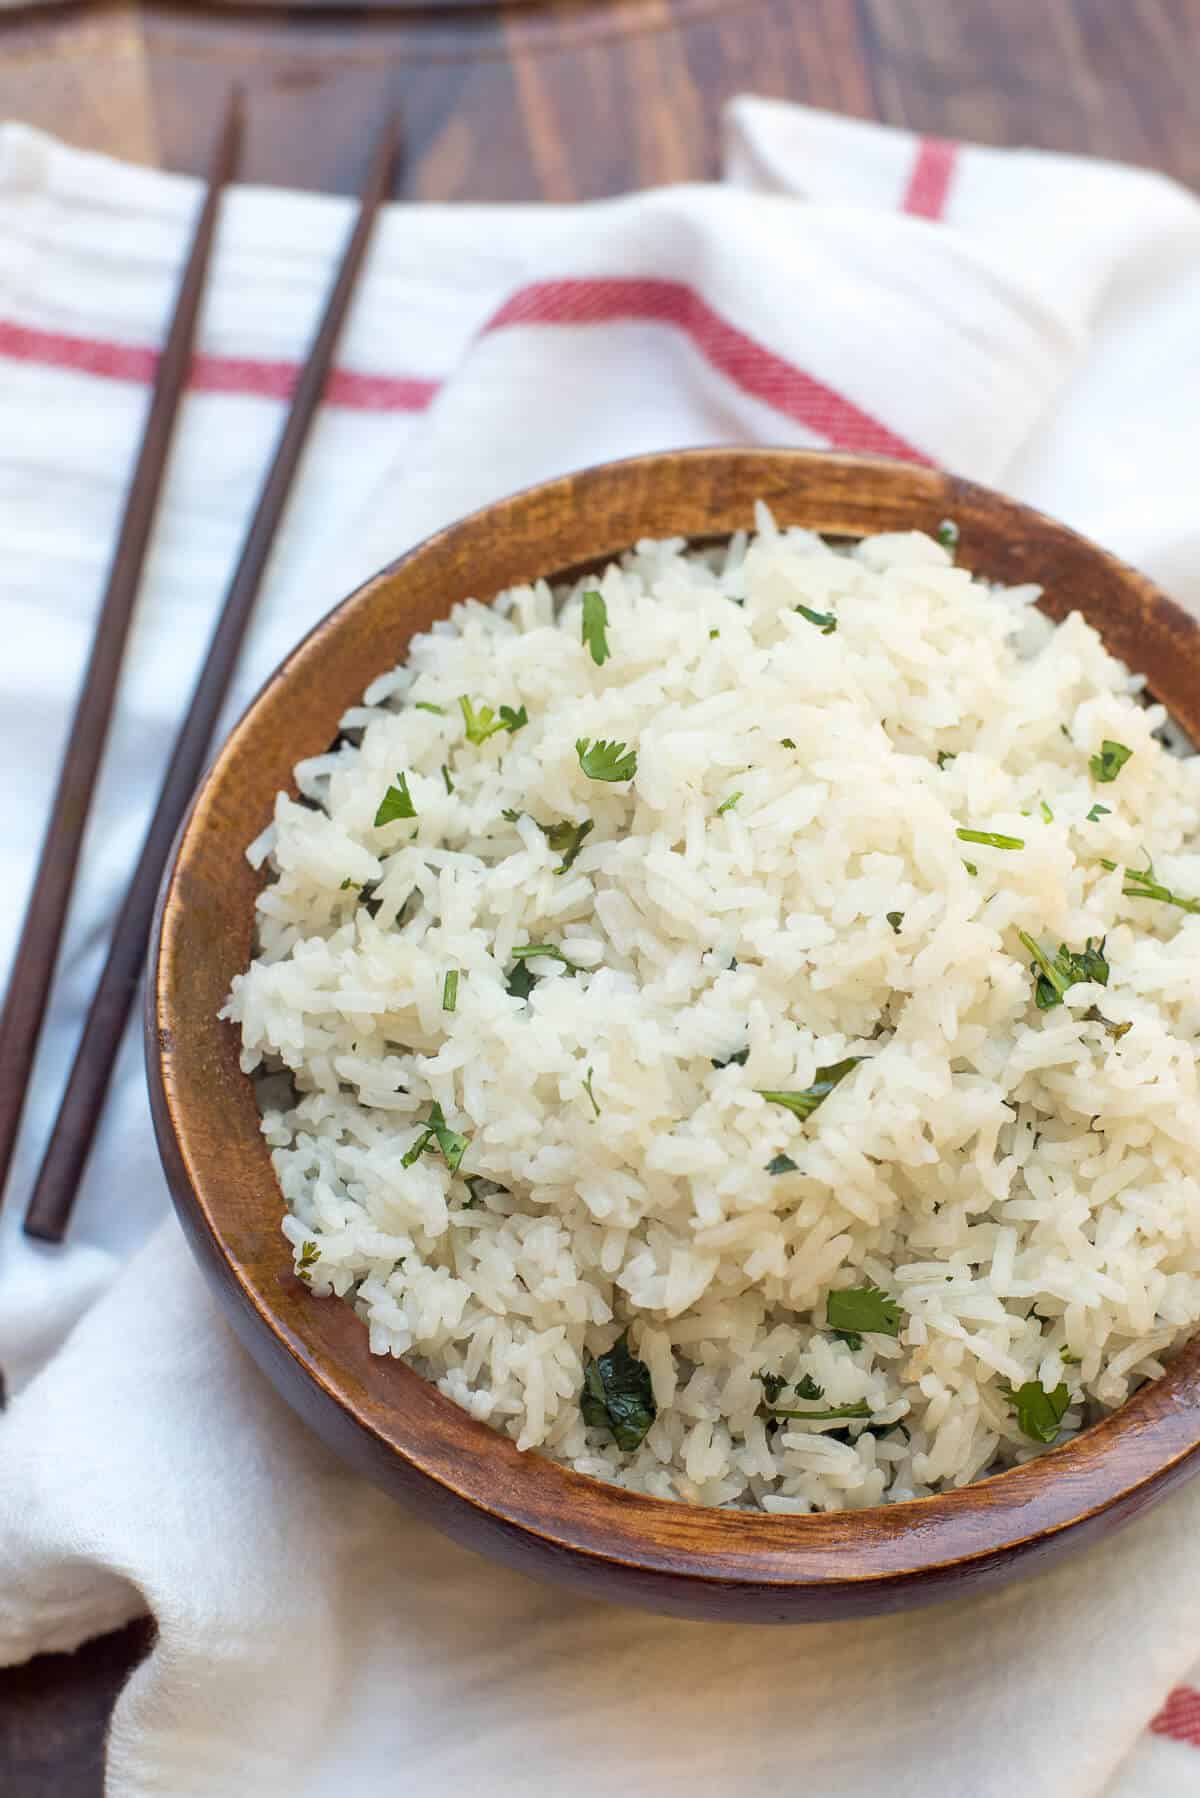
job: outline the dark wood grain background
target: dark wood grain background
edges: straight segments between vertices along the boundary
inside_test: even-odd
[[[345,191],[357,186],[373,130],[388,107],[401,107],[408,138],[403,194],[415,200],[574,200],[716,173],[720,106],[735,92],[754,91],[939,134],[1002,145],[1029,144],[1137,161],[1200,187],[1200,0],[497,0],[428,0],[421,6],[252,5],[17,4],[0,0],[0,115],[42,127],[76,144],[172,170],[201,170],[227,85],[240,79],[251,102],[244,171],[247,178]],[[149,1627],[135,1626],[69,1657],[48,1657],[0,1677],[0,1790],[6,1798],[100,1798],[103,1727],[119,1684],[151,1642]]]

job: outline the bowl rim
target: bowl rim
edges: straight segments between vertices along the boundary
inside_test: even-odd
[[[256,1131],[255,1187],[275,1208],[266,1215],[278,1252],[252,1268],[236,1250],[213,1177],[213,1149],[187,1083],[215,1042],[183,1044],[176,998],[185,958],[195,952],[187,891],[208,837],[219,828],[229,789],[269,708],[385,590],[419,582],[426,566],[457,545],[469,552],[498,529],[536,531],[539,519],[568,504],[583,518],[632,482],[635,506],[667,466],[717,485],[724,470],[777,472],[792,493],[805,476],[845,482],[870,478],[888,489],[901,509],[925,517],[973,509],[994,525],[1088,562],[1128,607],[1200,659],[1200,626],[1141,575],[1058,522],[1021,504],[933,469],[845,452],[734,447],[655,452],[561,476],[490,504],[424,539],[363,583],[312,627],[263,684],[215,756],[184,821],[159,896],[146,1001],[147,1062],[156,1132],[176,1207],[194,1251],[220,1290],[242,1339],[282,1391],[334,1445],[384,1484],[398,1486],[460,1539],[479,1543],[482,1529],[541,1546],[543,1562],[572,1558],[664,1581],[765,1592],[813,1587],[901,1592],[915,1582],[1032,1553],[1105,1518],[1131,1515],[1193,1468],[1200,1445],[1200,1336],[1184,1347],[1161,1378],[1143,1386],[1119,1409],[1054,1449],[974,1484],[929,1496],[834,1513],[760,1513],[697,1507],[629,1491],[517,1448],[509,1437],[471,1417],[405,1364],[377,1357],[370,1381],[346,1328],[306,1329],[304,1312],[331,1311],[295,1281],[281,1230],[282,1198]],[[364,1341],[366,1330],[347,1304],[335,1305]],[[269,1169],[269,1195],[262,1187],[261,1162]],[[435,608],[440,617],[465,590]]]

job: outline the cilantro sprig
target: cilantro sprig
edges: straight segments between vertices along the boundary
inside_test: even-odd
[[[424,1152],[435,1146],[441,1153],[450,1171],[456,1173],[470,1144],[468,1137],[449,1128],[439,1102],[432,1101],[429,1115],[416,1139],[402,1158],[401,1165],[406,1168],[412,1166]]]
[[[1157,880],[1153,864],[1147,856],[1147,867],[1141,871],[1126,868],[1123,895],[1127,897],[1151,900],[1171,905],[1193,915],[1200,915],[1200,899],[1186,897],[1178,894]]]
[[[1061,1432],[1061,1422],[1071,1402],[1068,1388],[1064,1382],[1049,1391],[1037,1379],[1025,1383],[1015,1390],[1007,1388],[1016,1410],[1018,1425],[1022,1432],[1032,1440],[1047,1445],[1052,1444]]]
[[[518,710],[506,705],[500,705],[498,715],[489,705],[481,704],[477,711],[468,696],[464,695],[459,697],[459,705],[463,715],[465,731],[468,741],[475,745],[480,745],[503,729],[513,734],[529,722],[526,707],[522,704]]]
[[[575,744],[580,766],[584,774],[594,780],[611,783],[633,780],[637,770],[637,752],[621,742],[598,739],[592,742],[582,736]]]
[[[964,827],[959,827],[956,831],[956,836],[960,841],[988,846],[1003,850],[1015,851],[1025,848],[1024,839],[993,832],[987,832]]]
[[[1047,1011],[1060,1005],[1069,987],[1077,983],[1092,982],[1107,986],[1111,968],[1103,954],[1106,939],[1102,937],[1094,946],[1092,937],[1087,938],[1083,951],[1075,952],[1062,943],[1053,960],[1035,939],[1022,930],[1018,935],[1023,945],[1035,959],[1030,970],[1036,974],[1034,994],[1037,1009]]]
[[[893,1337],[899,1336],[903,1315],[900,1305],[878,1286],[869,1283],[863,1287],[838,1289],[828,1293],[826,1303],[826,1320],[829,1328],[840,1334],[878,1333]]]

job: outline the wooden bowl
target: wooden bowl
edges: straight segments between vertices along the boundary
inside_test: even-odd
[[[923,468],[847,455],[749,448],[659,454],[570,475],[491,506],[423,543],[369,581],[318,625],[271,678],[221,750],[194,803],[160,899],[147,1023],[148,1066],[159,1145],[181,1220],[193,1248],[240,1338],[277,1388],[338,1454],[453,1537],[502,1561],[600,1596],[701,1618],[785,1621],[889,1610],[994,1584],[1118,1526],[1196,1469],[1200,1433],[1200,1339],[1108,1419],[1033,1461],[951,1494],[831,1516],[753,1515],[655,1500],[600,1483],[551,1463],[469,1417],[403,1363],[369,1354],[366,1329],[347,1304],[315,1298],[295,1276],[280,1226],[283,1204],[260,1131],[251,1081],[239,1071],[237,1031],[217,1018],[233,977],[250,959],[257,879],[242,852],[268,821],[277,789],[293,790],[292,765],[326,748],[371,679],[403,656],[409,638],[470,594],[485,599],[519,581],[585,569],[645,537],[713,538],[750,524],[754,499],[766,498],[780,521],[845,536],[958,521],[963,564],[1006,583],[1044,582],[1052,616],[1078,608],[1200,741],[1200,628],[1139,575],[1056,522],[985,490]]]

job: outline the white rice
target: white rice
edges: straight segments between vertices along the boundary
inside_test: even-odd
[[[665,1498],[784,1511],[852,1509],[959,1485],[1042,1450],[1021,1430],[1013,1389],[1067,1386],[1064,1435],[1125,1400],[1200,1320],[1200,916],[1123,892],[1123,868],[1146,864],[1177,894],[1200,895],[1200,763],[1162,749],[1163,714],[1078,615],[1054,629],[1020,592],[994,592],[923,535],[880,536],[844,553],[759,511],[756,536],[713,554],[652,542],[565,596],[540,584],[456,607],[344,720],[352,740],[296,769],[303,804],[282,795],[251,859],[271,872],[258,904],[259,954],[230,995],[248,1073],[290,1069],[295,1089],[265,1108],[264,1127],[288,1210],[283,1227],[317,1294],[353,1302],[377,1353],[404,1356],[475,1416],[581,1471]],[[658,1417],[631,1453],[580,1414],[584,1366],[625,1331],[652,1379]],[[1053,953],[1103,937],[1110,981],[1073,984],[1055,1009],[1039,1011],[1022,930]],[[848,1342],[826,1327],[827,1294],[875,1283],[900,1305],[900,1331]],[[819,1406],[784,1389],[780,1408],[866,1406],[867,1421],[769,1419],[761,1372],[821,1387]],[[864,1056],[806,1123],[760,1093],[807,1088],[817,1068]],[[636,748],[637,776],[622,784],[588,779],[575,749],[581,736]],[[402,1167],[434,1100],[470,1145],[457,1176],[434,1147]],[[468,743],[459,697],[528,709],[525,727]],[[505,991],[516,945],[556,944],[578,971],[541,958],[528,1002]],[[580,637],[584,585],[603,591],[612,657],[597,667]],[[539,828],[564,819],[595,824],[570,870]],[[417,817],[375,827],[376,807],[403,771]],[[1098,784],[1088,765],[1106,738],[1133,750],[1114,782]],[[962,843],[959,825],[1023,839],[1019,851]],[[443,1010],[444,976],[459,970],[456,1010]],[[836,615],[828,634],[794,608]]]

